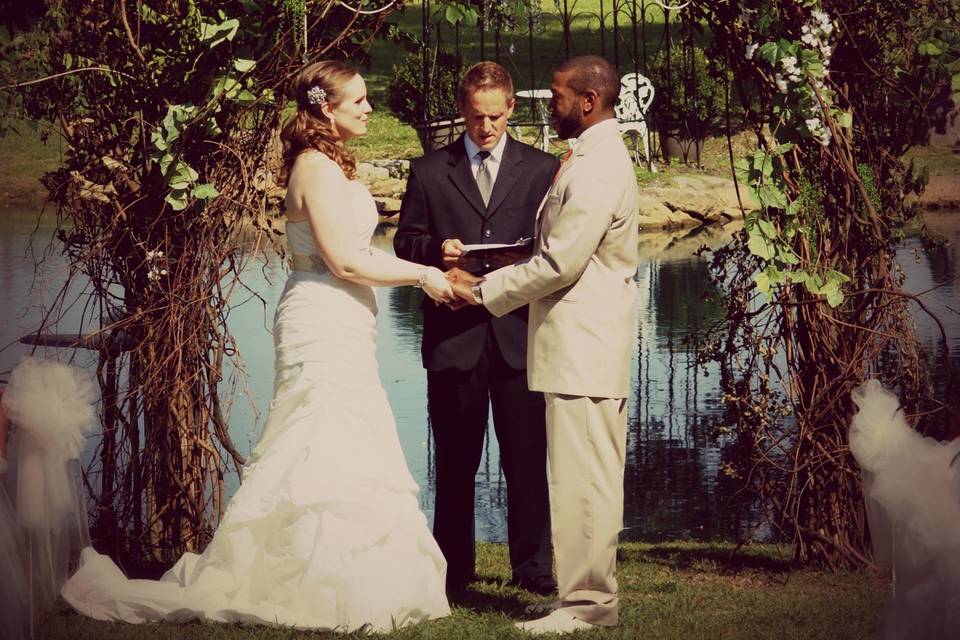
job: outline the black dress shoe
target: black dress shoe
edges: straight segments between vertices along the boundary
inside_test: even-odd
[[[539,575],[541,576],[519,577],[515,577],[510,580],[509,584],[524,590],[541,595],[551,595],[557,592],[557,583],[551,575]]]
[[[468,590],[469,584],[477,580],[475,575],[460,576],[452,577],[448,575],[446,583],[446,591],[449,599],[460,599]]]

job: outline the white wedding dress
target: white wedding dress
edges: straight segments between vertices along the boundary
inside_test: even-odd
[[[201,555],[187,553],[159,581],[127,580],[111,560],[89,548],[84,551],[80,568],[63,587],[62,594],[78,612],[99,619],[131,622],[204,620],[255,623],[318,629],[385,631],[450,614],[444,588],[446,563],[417,504],[417,486],[406,465],[387,398],[380,381],[376,356],[376,299],[372,288],[338,279],[329,272],[315,248],[308,222],[289,222],[286,230],[295,268],[278,305],[275,321],[276,375],[274,396],[264,431],[243,471],[243,480],[210,544]],[[350,182],[352,211],[361,248],[368,247],[378,220],[374,201],[362,183]]]

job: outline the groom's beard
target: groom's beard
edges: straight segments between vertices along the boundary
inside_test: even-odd
[[[582,108],[578,101],[570,111],[561,117],[555,117],[555,122],[554,127],[561,139],[566,139],[573,138],[582,125],[583,115]]]

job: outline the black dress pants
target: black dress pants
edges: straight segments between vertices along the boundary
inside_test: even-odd
[[[501,466],[506,480],[508,540],[513,579],[528,579],[552,575],[549,498],[546,474],[546,436],[543,393],[529,391],[525,370],[510,369],[503,359],[490,331],[479,363],[470,370],[428,371],[428,407],[435,448],[436,479],[434,535],[448,563],[447,589],[460,589],[475,576],[475,478],[481,460],[490,404],[493,410],[494,428],[499,445]]]

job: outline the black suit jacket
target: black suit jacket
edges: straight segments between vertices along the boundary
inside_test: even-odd
[[[536,212],[559,167],[559,161],[555,157],[508,137],[488,206],[484,207],[461,136],[457,141],[412,162],[394,245],[398,257],[443,269],[441,247],[444,239],[457,238],[466,244],[481,243],[510,243],[533,236]],[[424,367],[429,370],[470,369],[478,362],[489,331],[493,331],[501,353],[508,365],[517,370],[526,368],[527,306],[496,319],[483,307],[469,306],[455,312],[426,298],[422,306],[423,316],[422,354]],[[475,273],[482,275],[491,269],[483,265]]]

